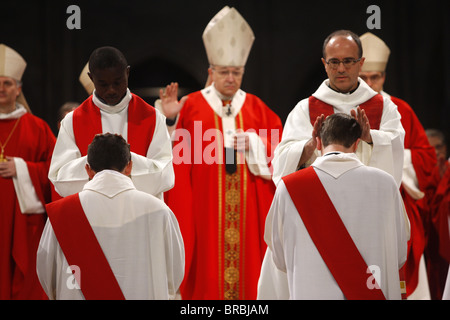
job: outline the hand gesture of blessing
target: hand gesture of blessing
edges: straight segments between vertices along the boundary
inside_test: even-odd
[[[370,131],[370,125],[369,120],[364,110],[362,110],[359,106],[356,108],[356,112],[355,110],[351,110],[351,114],[357,121],[360,125],[362,129],[361,140],[362,140],[370,144],[372,144],[373,143]]]
[[[178,115],[188,97],[186,96],[182,97],[180,101],[178,101],[178,83],[172,83],[169,85],[167,85],[165,90],[160,89],[160,96],[162,109],[163,113],[166,117],[166,118],[173,119]]]

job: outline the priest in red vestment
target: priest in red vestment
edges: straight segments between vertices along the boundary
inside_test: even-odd
[[[62,121],[50,166],[49,177],[59,195],[63,197],[80,192],[88,181],[88,177],[84,169],[86,162],[86,154],[88,146],[96,134],[109,132],[122,135],[131,146],[132,156],[134,165],[131,174],[131,178],[137,189],[162,199],[164,192],[172,188],[174,182],[171,143],[167,130],[164,116],[158,111],[128,89],[128,80],[130,69],[125,57],[118,49],[111,47],[102,47],[95,50],[91,55],[89,62],[89,76],[95,88],[91,95],[77,108],[72,112],[68,113]]]
[[[450,259],[450,232],[449,228],[450,222],[450,161],[448,157],[446,140],[443,132],[436,129],[427,129],[426,132],[429,142],[435,148],[437,159],[437,165],[434,167],[425,192],[425,196],[420,202],[420,207],[427,215],[427,242],[424,253],[427,264],[428,277],[430,285],[430,291],[432,299],[437,300],[444,299],[444,289],[450,294],[450,287],[445,288],[448,283],[448,274]]]
[[[424,269],[424,261],[421,261],[426,243],[424,224],[418,206],[417,201],[423,198],[428,178],[437,161],[434,149],[429,143],[424,129],[418,118],[408,103],[383,91],[383,87],[386,77],[385,69],[390,55],[390,50],[382,40],[373,34],[368,32],[360,37],[365,61],[361,71],[360,76],[372,89],[391,99],[395,104],[401,116],[401,122],[405,131],[404,148],[405,146],[402,182],[400,190],[411,225],[411,237],[409,243],[408,259],[405,266],[406,295],[410,298],[417,299],[426,299],[430,297],[425,269],[420,275],[420,263]]]
[[[29,112],[29,108],[23,95],[21,85],[21,79],[26,66],[25,60],[16,51],[0,43],[0,186],[0,300],[11,299],[47,299],[39,283],[36,272],[36,253],[39,242],[46,220],[45,204],[50,202],[51,194],[50,182],[47,177],[51,156],[55,142],[55,138],[47,123]]]
[[[177,101],[177,84],[170,84],[161,96],[162,108],[169,120],[175,115],[177,124],[172,136],[175,174],[175,187],[166,194],[166,201],[177,217],[186,246],[186,275],[181,288],[182,299],[256,299],[257,283],[266,247],[263,239],[265,219],[273,197],[275,187],[271,179],[271,156],[281,136],[282,126],[280,118],[259,98],[240,89],[245,66],[254,38],[251,28],[234,8],[225,7],[213,18],[204,31],[203,38],[210,65],[208,71],[212,84]],[[171,104],[178,110],[170,114]]]

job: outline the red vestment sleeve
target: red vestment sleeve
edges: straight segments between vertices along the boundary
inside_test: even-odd
[[[434,148],[430,145],[424,129],[411,107],[404,101],[398,98],[391,96],[392,103],[396,104],[401,117],[401,122],[405,132],[404,148],[410,150],[412,164],[417,177],[419,188],[422,192],[425,192],[429,176],[430,176],[433,169],[436,164],[436,156]],[[411,226],[411,237],[409,242],[408,259],[404,267],[408,295],[414,291],[418,283],[418,277],[419,263],[424,251],[427,241],[426,234],[428,216],[422,216],[419,209],[417,200],[411,197],[403,186],[400,189]]]
[[[0,226],[2,230],[2,242],[0,275],[2,287],[0,297],[7,299],[41,299],[46,297],[40,285],[36,273],[36,252],[46,219],[46,214],[23,214],[18,203],[12,180],[0,178],[2,211],[3,220]],[[43,120],[28,113],[22,116],[16,132],[11,138],[5,150],[6,155],[23,159],[26,163],[35,191],[43,206],[50,201],[51,189],[48,177],[48,168],[56,139],[49,127]],[[2,121],[0,134],[9,134],[8,121]]]

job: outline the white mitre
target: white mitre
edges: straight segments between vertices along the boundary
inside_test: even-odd
[[[89,70],[89,62],[88,62],[83,69],[79,77],[79,80],[80,82],[83,86],[88,94],[91,95],[93,92],[95,88],[93,83],[88,74]]]
[[[21,81],[24,72],[26,68],[27,64],[21,55],[13,49],[3,44],[0,44],[0,76],[12,78],[17,81]],[[22,105],[26,108],[29,113],[32,113],[25,98],[22,91],[18,97],[17,96],[16,102]]]
[[[362,68],[361,72],[385,72],[386,67],[390,54],[390,50],[383,40],[371,33],[368,32],[359,37],[360,38],[363,50],[363,56],[365,57],[365,61]]]
[[[10,77],[16,80],[21,81],[24,72],[27,65],[26,61],[25,61],[21,55],[11,48],[3,44],[0,44],[0,76]]]
[[[255,38],[253,31],[249,25],[236,9],[226,6],[214,16],[205,29],[202,37],[210,65],[243,67],[245,65]]]

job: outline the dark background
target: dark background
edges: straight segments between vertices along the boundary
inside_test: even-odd
[[[442,0],[414,1],[399,0],[381,1],[328,1],[245,0],[235,1],[201,0],[151,0],[105,1],[25,0],[21,1],[2,1],[0,12],[0,41],[18,51],[28,63],[23,79],[23,90],[33,113],[47,121],[56,134],[57,109],[66,101],[82,102],[88,96],[77,78],[95,48],[106,45],[116,46],[125,54],[131,67],[129,88],[152,104],[156,98],[155,88],[163,87],[173,81],[179,82],[182,95],[203,88],[206,81],[208,64],[201,36],[210,19],[226,5],[236,8],[250,24],[256,37],[246,68],[242,89],[258,96],[272,108],[284,122],[288,114],[298,101],[312,94],[326,77],[320,58],[323,39],[336,29],[349,29],[360,35],[370,31],[383,39],[391,49],[385,91],[409,102],[425,128],[433,127],[443,130],[449,138],[450,102],[450,1]],[[69,30],[65,24],[71,14],[65,12],[72,3],[81,8],[81,30]],[[368,30],[367,21],[372,13],[367,13],[368,5],[377,4],[381,10],[381,29]]]

